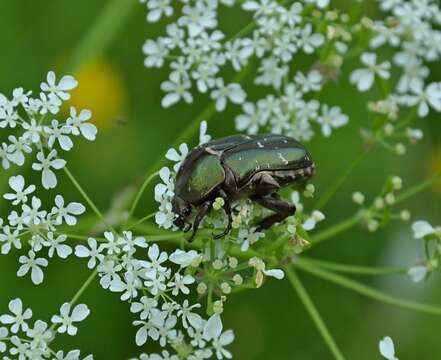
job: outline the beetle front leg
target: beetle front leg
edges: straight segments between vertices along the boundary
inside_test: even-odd
[[[231,231],[232,225],[232,215],[231,210],[230,201],[227,194],[223,190],[219,190],[219,194],[224,200],[224,204],[223,208],[226,214],[228,219],[228,223],[227,226],[223,232],[214,236],[215,239],[219,239],[225,236]]]
[[[203,219],[208,213],[210,210],[212,206],[212,201],[210,200],[202,204],[200,209],[198,213],[195,218],[193,225],[193,230],[192,234],[188,240],[190,242],[191,242],[196,234],[200,224]]]
[[[269,228],[276,223],[282,222],[286,218],[290,216],[295,214],[296,208],[294,204],[281,200],[270,197],[253,197],[252,200],[264,207],[271,210],[275,211],[276,213],[265,218],[259,222],[258,226],[258,230],[265,229]]]

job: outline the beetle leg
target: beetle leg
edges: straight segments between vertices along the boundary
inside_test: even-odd
[[[230,231],[232,227],[232,217],[231,210],[230,201],[227,194],[223,190],[219,190],[219,194],[224,200],[224,207],[223,207],[228,219],[228,223],[227,226],[223,232],[219,234],[215,235],[213,235],[215,239],[219,239],[227,235]]]
[[[193,230],[192,234],[188,240],[190,242],[191,242],[196,234],[200,224],[203,219],[208,213],[210,210],[212,206],[212,201],[205,201],[207,202],[203,203],[198,213],[195,218],[193,225]]]
[[[296,208],[294,204],[281,200],[268,197],[253,197],[252,200],[256,202],[260,205],[271,210],[275,211],[276,213],[267,217],[260,221],[258,225],[258,230],[270,228],[273,224],[281,222],[286,218],[295,214]]]

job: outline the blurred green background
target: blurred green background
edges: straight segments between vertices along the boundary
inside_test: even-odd
[[[145,8],[134,0],[120,0],[133,3],[129,15],[104,51],[80,67],[76,73],[81,85],[73,97],[73,104],[93,109],[100,132],[96,143],[81,142],[68,157],[70,168],[101,208],[106,209],[114,195],[129,185],[139,184],[144,174],[209,102],[207,97],[199,97],[193,106],[177,106],[167,111],[160,107],[161,94],[159,87],[167,72],[144,69],[141,47],[146,37],[154,37],[163,32],[164,24],[152,25],[145,22]],[[0,91],[9,94],[16,85],[36,90],[49,69],[63,70],[71,55],[108,4],[106,0],[56,0],[0,0]],[[394,338],[400,359],[441,359],[440,319],[377,303],[333,285],[301,273],[301,278],[347,359],[380,359],[377,348],[379,339],[387,334]],[[236,340],[232,348],[236,359],[247,360],[332,359],[327,349],[299,300],[287,282],[270,280],[261,290],[242,293],[229,298],[225,313],[225,327],[235,329]],[[425,130],[426,139],[403,157],[397,157],[377,148],[361,163],[325,209],[327,220],[319,225],[321,229],[349,216],[357,209],[351,202],[351,193],[358,189],[370,196],[375,195],[388,175],[402,175],[405,185],[409,186],[428,176],[441,162],[440,121],[435,115],[417,124]],[[80,327],[79,335],[73,338],[59,336],[54,344],[55,348],[80,348],[84,354],[93,353],[96,359],[126,359],[142,351],[149,352],[156,350],[148,345],[140,349],[134,344],[133,316],[115,294],[109,294],[94,283],[80,299],[91,307],[93,313]],[[51,260],[43,286],[34,287],[28,277],[19,279],[15,276],[18,266],[18,253],[0,258],[0,313],[6,312],[9,300],[17,296],[34,309],[34,316],[47,320],[75,293],[89,274],[84,261],[72,258],[67,261]],[[386,229],[373,234],[355,229],[319,246],[307,254],[317,258],[362,265],[412,265],[421,255],[421,244],[412,239],[410,224],[397,222]],[[328,140],[319,135],[308,145],[317,162],[318,174],[314,181],[320,195],[351,162],[361,147],[359,128],[367,125],[365,103],[344,80],[328,86],[322,98],[327,103],[341,105],[352,121]],[[441,305],[440,276],[432,276],[428,282],[413,285],[407,277],[364,277],[359,279],[392,294]],[[425,219],[441,224],[440,183],[438,189],[433,189],[412,199],[402,206],[411,210],[414,220]],[[209,124],[209,132],[217,138],[234,132],[233,120],[240,108],[230,105],[225,113],[215,115]],[[226,31],[233,33],[249,20],[231,11],[221,14]],[[65,194],[68,200],[81,200],[69,182],[59,176],[61,183],[58,192]],[[139,209],[140,216],[150,213],[154,208],[150,189]],[[432,68],[432,77],[440,79],[440,66]],[[6,177],[2,169],[0,186],[3,190]],[[56,193],[51,191],[45,199],[51,202]],[[0,210],[4,216],[4,202],[0,202]]]

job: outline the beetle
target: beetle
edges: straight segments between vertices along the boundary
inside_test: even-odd
[[[172,200],[172,210],[175,215],[174,224],[186,232],[193,229],[190,241],[195,235],[201,222],[209,212],[216,198],[224,198],[223,208],[228,218],[228,225],[222,233],[214,236],[220,238],[230,232],[232,225],[231,204],[241,198],[248,198],[260,205],[275,212],[258,223],[258,230],[266,229],[290,216],[295,214],[296,209],[295,205],[279,198],[277,192],[280,188],[302,180],[307,180],[315,174],[315,164],[306,148],[296,140],[287,136],[271,134],[249,136],[245,135],[233,135],[208,142],[197,147],[190,151],[178,170],[175,181],[175,194]],[[192,224],[188,219],[195,207],[197,213]]]

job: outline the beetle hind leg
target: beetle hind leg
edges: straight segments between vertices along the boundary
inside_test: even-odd
[[[212,206],[212,201],[205,201],[207,202],[203,203],[198,213],[197,214],[193,224],[193,230],[192,234],[188,240],[190,242],[191,242],[196,234],[200,224],[204,218],[208,213],[210,210]]]
[[[227,220],[228,220],[227,226],[223,232],[219,234],[213,235],[214,239],[218,239],[222,238],[228,234],[231,230],[232,226],[232,216],[230,203],[230,199],[229,199],[227,194],[222,190],[220,190],[219,193],[224,200],[224,204],[223,208],[227,216]]]
[[[264,207],[271,210],[275,211],[276,213],[265,218],[260,221],[258,225],[258,230],[267,229],[276,223],[282,222],[286,218],[295,214],[296,208],[294,204],[278,199],[271,197],[253,197],[252,200]]]

